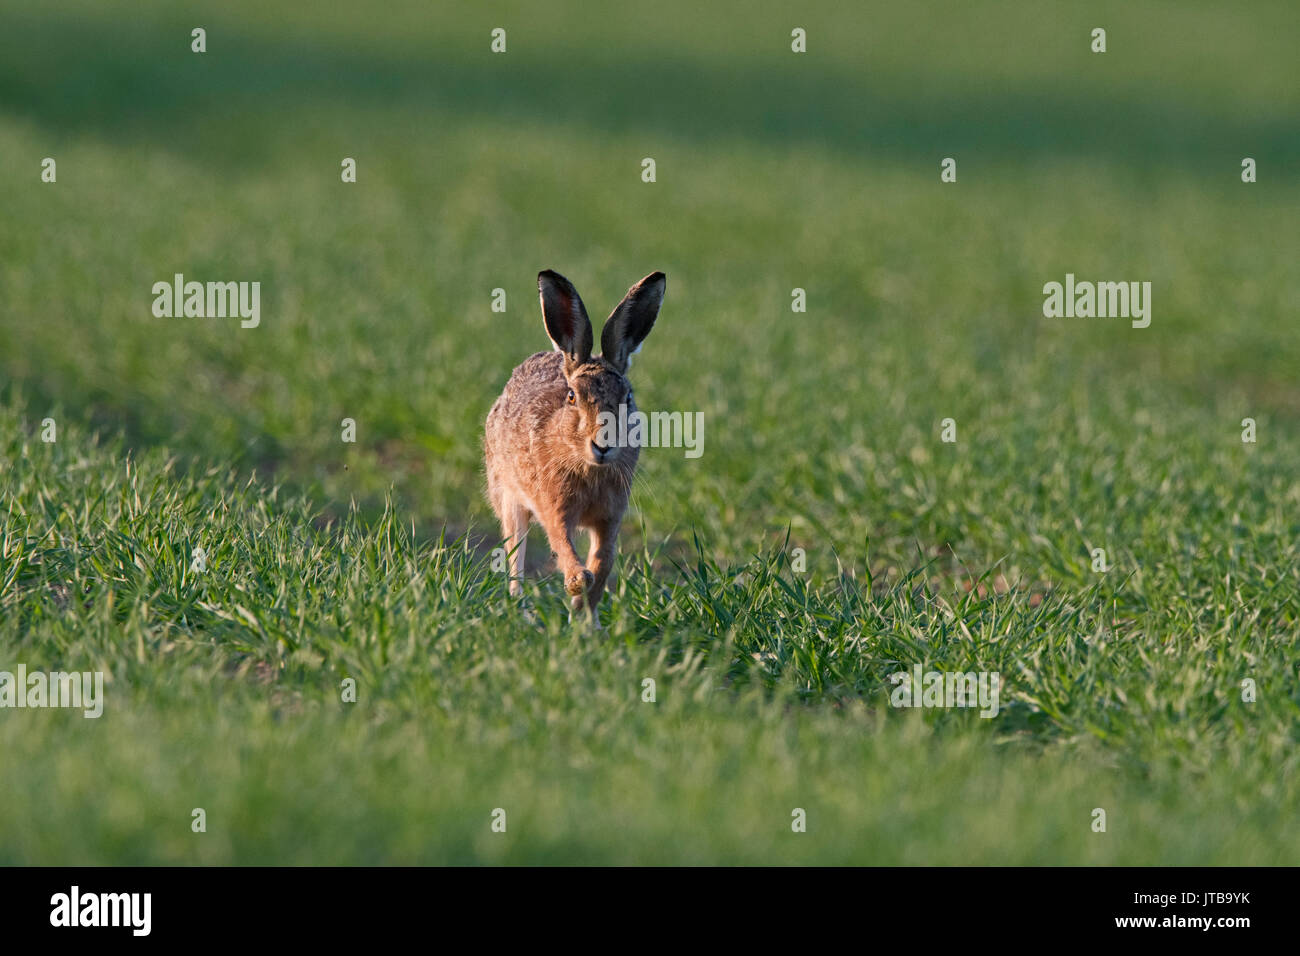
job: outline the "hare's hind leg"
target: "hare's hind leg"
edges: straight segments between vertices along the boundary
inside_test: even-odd
[[[527,540],[527,533],[530,521],[530,514],[527,508],[514,500],[508,494],[502,496],[501,507],[499,513],[502,529],[502,535],[509,557],[510,570],[509,593],[517,597],[522,595],[522,580],[524,575]]]

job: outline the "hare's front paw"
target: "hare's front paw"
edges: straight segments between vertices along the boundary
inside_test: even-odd
[[[574,596],[586,594],[594,581],[594,575],[583,567],[575,571],[566,575],[565,582],[565,588],[567,593]]]

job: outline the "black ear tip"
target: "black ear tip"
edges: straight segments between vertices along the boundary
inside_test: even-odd
[[[538,273],[538,282],[539,292],[545,294],[549,286],[554,293],[576,299],[578,295],[577,290],[569,280],[559,273],[553,270],[548,269]]]
[[[657,289],[661,293],[666,287],[666,275],[661,271],[656,271],[647,275],[633,286],[629,291],[629,295],[643,293]]]

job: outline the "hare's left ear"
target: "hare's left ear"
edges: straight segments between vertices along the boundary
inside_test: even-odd
[[[602,356],[621,373],[625,373],[629,366],[631,353],[637,351],[653,327],[665,294],[666,278],[663,272],[654,272],[633,286],[607,319],[601,334]]]

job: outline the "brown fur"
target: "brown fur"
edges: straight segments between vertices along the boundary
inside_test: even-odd
[[[636,410],[626,375],[629,353],[638,347],[653,326],[663,294],[664,276],[656,272],[633,287],[607,321],[601,337],[603,356],[591,356],[591,326],[577,292],[561,275],[548,271],[538,276],[545,325],[558,351],[536,353],[517,367],[487,416],[484,442],[489,500],[499,520],[507,549],[511,549],[510,594],[521,595],[527,530],[532,519],[542,525],[563,576],[573,613],[587,607],[594,622],[617,549],[617,535],[628,502],[639,450],[636,446],[602,448],[596,445],[601,411],[617,416],[619,404],[626,404],[628,417]],[[590,530],[591,544],[586,565],[581,562],[571,539],[578,528]]]

